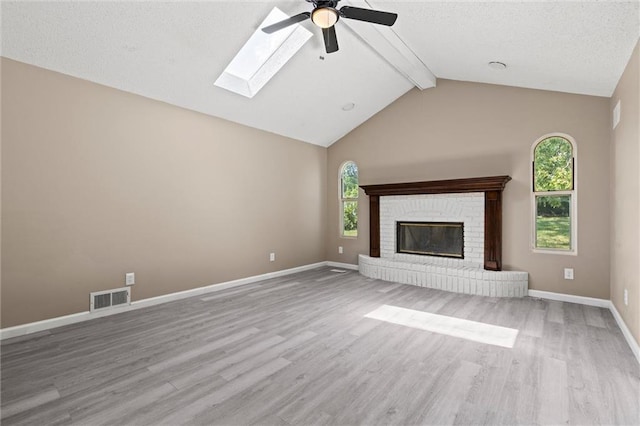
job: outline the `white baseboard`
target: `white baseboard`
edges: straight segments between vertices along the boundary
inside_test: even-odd
[[[536,290],[528,290],[528,295],[531,297],[552,300],[566,302],[598,307],[609,308],[610,304],[610,301],[606,299],[593,298],[552,292]]]
[[[640,364],[640,347],[634,338],[612,301],[604,299],[586,297],[536,290],[529,290],[528,293],[530,297],[574,303],[605,308],[609,309],[639,364]]]
[[[318,268],[323,266],[327,266],[327,262],[325,261],[299,267],[268,273],[216,284],[211,285],[155,297],[132,302],[132,306],[139,308],[146,307],[195,296],[248,284],[268,279],[275,278],[292,274]]]
[[[0,329],[0,340],[16,337],[39,332],[53,328],[72,324],[103,316],[104,312],[96,312],[93,316],[89,311],[85,311],[45,320]],[[108,312],[111,314],[116,312],[116,308]],[[118,308],[117,312],[121,312],[122,308]]]
[[[640,346],[631,333],[612,301],[611,300],[609,308],[624,336],[627,342],[635,356],[640,365]]]
[[[93,312],[86,311],[40,321],[0,329],[0,341],[11,338],[39,332],[63,326],[107,316],[177,300],[213,292],[248,284],[263,280],[284,276],[329,265],[329,262],[325,261],[289,269],[267,273],[231,281],[206,286],[159,296],[132,302],[130,305],[123,306],[103,311]]]
[[[330,267],[346,269],[351,270],[358,270],[358,265],[356,264],[351,264],[345,263],[328,261],[327,264]]]

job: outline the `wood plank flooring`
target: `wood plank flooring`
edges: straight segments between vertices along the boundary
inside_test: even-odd
[[[176,425],[180,424],[249,425],[508,424],[589,424],[640,425],[640,367],[608,310],[560,302],[531,299],[498,299],[450,293],[368,279],[352,271],[340,273],[323,268],[77,324],[3,342],[1,348],[1,425]],[[513,348],[494,346],[364,317],[384,304],[516,329],[520,331]]]

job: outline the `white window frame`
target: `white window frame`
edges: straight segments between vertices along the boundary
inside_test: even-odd
[[[577,145],[574,138],[567,134],[558,132],[554,132],[545,135],[537,139],[533,144],[531,148],[530,159],[530,163],[531,207],[531,236],[530,247],[534,253],[568,255],[577,256],[578,252],[578,211],[577,207],[578,203],[578,176]],[[551,137],[559,137],[568,141],[572,145],[573,168],[573,190],[559,191],[535,191],[534,177],[534,172],[535,150],[539,143]],[[569,195],[571,200],[570,205],[570,220],[571,232],[570,237],[571,249],[540,248],[536,247],[537,236],[536,229],[537,211],[536,196],[552,196]]]
[[[350,163],[357,165],[356,161],[348,160],[343,162],[339,168],[338,185],[339,211],[339,237],[347,239],[357,239],[359,232],[359,189],[355,198],[344,198],[342,188],[342,179],[343,171],[346,165]],[[344,202],[349,202],[349,201],[357,203],[357,221],[356,236],[350,236],[344,235]],[[358,170],[358,185],[359,183],[359,168]]]

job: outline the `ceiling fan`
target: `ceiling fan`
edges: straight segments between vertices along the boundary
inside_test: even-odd
[[[262,28],[263,32],[270,34],[289,26],[303,21],[310,18],[313,23],[322,29],[325,47],[327,53],[332,53],[338,51],[338,44],[334,25],[336,24],[340,17],[389,26],[393,25],[397,18],[397,14],[388,12],[349,6],[343,6],[338,10],[336,7],[340,0],[331,0],[327,1],[319,0],[305,0],[314,4],[314,9],[310,12],[304,12],[293,16],[289,18]]]

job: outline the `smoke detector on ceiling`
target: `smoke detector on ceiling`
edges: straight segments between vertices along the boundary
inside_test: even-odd
[[[500,70],[505,70],[507,67],[508,66],[504,63],[496,61],[492,61],[487,64],[493,69]]]

